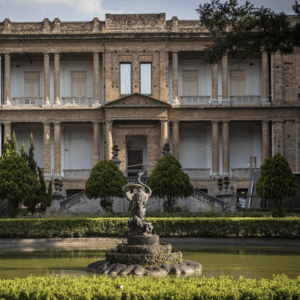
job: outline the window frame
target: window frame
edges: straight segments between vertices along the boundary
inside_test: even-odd
[[[132,94],[132,63],[130,62],[120,62],[119,68],[120,70],[120,74],[119,78],[120,82],[119,87],[119,91],[120,95],[125,96]],[[129,67],[130,72],[129,76],[130,80],[129,89],[130,87],[130,92],[128,93],[122,93],[122,70],[121,72],[122,67],[121,66],[123,65],[130,65],[130,69]]]
[[[147,95],[152,95],[152,62],[140,62],[140,94]],[[142,93],[142,70],[141,66],[143,65],[150,65],[150,93]]]

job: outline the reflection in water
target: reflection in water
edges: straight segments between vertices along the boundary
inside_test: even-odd
[[[238,246],[234,247],[226,246],[205,246],[189,245],[188,252],[186,246],[174,245],[174,249],[183,251],[183,258],[196,261],[202,264],[203,269],[202,275],[206,277],[218,277],[223,275],[232,276],[237,279],[241,276],[248,278],[272,278],[272,274],[285,274],[291,278],[295,278],[300,275],[300,261],[299,248],[293,247],[277,248],[279,247],[260,247]],[[86,266],[95,261],[105,259],[105,251],[74,251],[21,252],[0,253],[0,278],[7,279],[14,279],[15,277],[24,278],[30,275],[39,276],[62,276],[66,275],[73,276],[93,276],[94,274],[85,271]]]

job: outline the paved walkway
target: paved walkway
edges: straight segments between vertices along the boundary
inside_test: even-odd
[[[126,242],[126,238],[115,238],[100,237],[96,238],[59,238],[37,239],[0,239],[0,252],[13,251],[34,251],[59,250],[106,250],[115,247],[118,243]],[[212,246],[253,246],[276,247],[300,247],[300,239],[263,238],[216,238],[193,238],[173,237],[167,238],[161,237],[159,242],[169,243],[173,244],[173,248],[189,249],[193,249]]]

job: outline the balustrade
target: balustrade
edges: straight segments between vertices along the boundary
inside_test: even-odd
[[[244,96],[230,96],[230,100],[232,105],[237,105],[235,106],[244,105],[260,105],[261,101],[261,96],[257,95],[246,95]]]
[[[204,168],[200,169],[194,168],[183,168],[185,169],[181,169],[187,174],[188,174],[189,178],[192,179],[205,178],[209,178],[210,168]]]
[[[233,168],[231,169],[232,171],[232,177],[235,178],[250,178],[250,173],[258,171],[260,171],[260,168]]]
[[[63,105],[70,106],[92,106],[92,97],[62,97],[62,99]]]
[[[15,106],[26,106],[31,107],[35,106],[42,107],[43,98],[37,97],[14,97],[16,98],[12,98],[12,105]]]
[[[181,96],[180,98],[182,106],[183,105],[199,106],[201,105],[208,106],[209,104],[210,96]]]
[[[91,169],[65,169],[67,170],[63,170],[64,174],[64,179],[79,179],[77,180],[86,179],[86,181],[89,177],[91,173]]]

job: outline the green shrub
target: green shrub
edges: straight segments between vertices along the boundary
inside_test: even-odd
[[[300,238],[300,218],[283,218],[279,219],[271,218],[148,218],[152,223],[154,227],[153,233],[162,236],[180,236],[203,237],[228,237],[233,236],[252,237],[261,236],[265,237]],[[127,236],[129,233],[127,222],[128,218],[73,218],[61,219],[0,219],[0,238],[41,238],[64,237],[89,237],[112,236]]]
[[[278,275],[273,277],[273,279],[262,279],[258,281],[254,279],[245,279],[241,277],[237,280],[233,280],[232,277],[206,278],[162,278],[154,279],[150,277],[139,278],[135,277],[119,277],[113,278],[106,276],[98,276],[94,275],[93,277],[82,277],[78,278],[62,277],[35,277],[31,276],[24,279],[6,280],[4,279],[0,280],[0,299],[37,299],[41,300],[46,299],[57,299],[61,300],[68,299],[104,299],[108,300],[127,299],[142,299],[146,300],[163,299],[247,299],[258,299],[262,300],[273,299],[299,299],[300,295],[300,276],[296,279],[290,279],[284,275]]]

